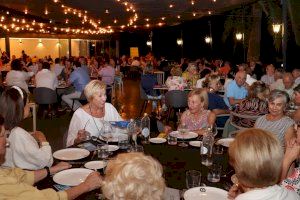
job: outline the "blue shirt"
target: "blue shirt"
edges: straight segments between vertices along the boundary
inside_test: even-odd
[[[227,110],[228,108],[228,107],[225,103],[223,98],[219,95],[214,93],[208,93],[208,109],[211,110],[218,109]]]
[[[238,86],[235,80],[232,80],[228,85],[225,92],[224,99],[225,102],[227,106],[231,108],[232,107],[229,102],[229,98],[232,97],[235,99],[243,99],[247,97],[248,93],[247,89],[243,86]]]
[[[89,75],[85,69],[80,67],[77,67],[71,74],[69,80],[73,85],[74,86],[76,91],[82,92],[87,84],[89,83],[90,79]]]

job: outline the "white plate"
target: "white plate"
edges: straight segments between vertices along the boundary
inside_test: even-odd
[[[218,188],[210,187],[196,187],[188,190],[184,193],[184,199],[187,200],[195,200],[199,199],[204,200],[227,200],[227,191]]]
[[[111,152],[115,151],[119,149],[119,146],[115,145],[108,145],[108,151]]]
[[[74,169],[69,169],[56,173],[53,177],[53,181],[59,184],[63,185],[72,186],[76,186],[85,181],[85,180],[89,174],[93,172],[93,170],[82,168],[72,168]]]
[[[224,138],[219,140],[215,143],[226,147],[229,147],[230,143],[234,141],[236,139],[232,138]]]
[[[53,157],[60,160],[67,160],[65,161],[72,160],[76,160],[84,158],[88,156],[89,156],[90,152],[88,150],[79,148],[68,148],[66,149],[62,149],[57,151],[53,153]]]
[[[200,147],[202,142],[200,141],[191,141],[188,143],[192,146],[196,147]]]
[[[178,132],[180,131],[174,131],[170,133],[171,135],[179,139],[190,139],[197,138],[198,136],[198,134],[194,132],[187,132],[187,133],[183,135]]]
[[[151,138],[148,140],[152,143],[160,144],[161,143],[165,143],[167,140],[164,138]]]
[[[107,163],[108,162],[102,161],[92,161],[85,163],[84,167],[90,169],[94,170],[97,169],[101,169],[105,167],[106,167]]]

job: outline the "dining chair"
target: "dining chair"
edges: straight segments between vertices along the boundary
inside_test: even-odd
[[[163,85],[164,83],[164,72],[162,71],[155,71],[154,73],[157,77],[157,81],[159,85]]]
[[[39,113],[42,112],[44,118],[45,116],[45,114],[49,115],[52,119],[53,115],[53,108],[55,103],[56,105],[57,101],[57,95],[55,91],[49,88],[43,87],[38,87],[33,90],[33,93],[35,101],[39,106]],[[45,112],[46,110],[46,113]]]
[[[141,109],[140,114],[139,116],[143,116],[142,115],[146,110],[149,102],[156,101],[158,104],[160,101],[160,99],[153,98],[149,98],[146,93],[142,87],[141,83],[139,86],[140,94],[140,99],[143,100],[143,104]]]
[[[73,98],[72,101],[72,105],[71,109],[73,110],[73,109],[75,102],[75,101],[79,101],[82,105],[87,103],[87,100],[85,96],[84,91],[82,91],[81,96],[78,98]]]
[[[187,91],[174,90],[170,90],[172,91],[168,91],[165,95],[165,98],[166,104],[168,108],[167,117],[167,123],[169,122],[172,111],[174,111],[174,113],[183,111],[188,105],[187,103],[188,93]]]

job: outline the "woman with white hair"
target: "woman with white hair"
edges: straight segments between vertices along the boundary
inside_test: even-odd
[[[98,137],[103,126],[103,121],[122,121],[121,117],[113,105],[109,103],[106,103],[106,85],[104,82],[97,80],[92,80],[85,86],[84,93],[88,101],[88,103],[75,111],[71,120],[68,132],[67,141],[67,147],[85,140],[87,131],[93,136]]]
[[[273,90],[270,94],[268,100],[268,107],[269,113],[258,118],[255,123],[255,128],[260,128],[271,132],[276,135],[280,142],[281,142],[282,146],[285,146],[287,141],[288,141],[295,136],[294,131],[293,125],[295,124],[294,120],[287,116],[285,116],[285,111],[288,101],[289,103],[289,98],[287,93],[283,91],[279,90]]]
[[[159,200],[163,199],[163,195],[165,188],[165,184],[164,179],[162,176],[163,172],[161,164],[150,156],[147,156],[141,153],[126,153],[124,154],[120,154],[114,159],[109,161],[108,165],[106,169],[106,174],[102,186],[102,190],[105,197],[110,200]]]

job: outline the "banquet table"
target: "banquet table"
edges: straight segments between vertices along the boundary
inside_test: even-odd
[[[153,156],[155,158],[162,164],[167,187],[173,188],[181,190],[186,189],[185,174],[186,170],[196,170],[200,171],[202,175],[202,179],[201,183],[207,186],[216,187],[228,190],[231,184],[230,178],[233,173],[233,169],[229,166],[228,161],[227,149],[226,148],[223,154],[213,156],[214,163],[222,165],[223,169],[223,175],[226,174],[226,177],[221,177],[221,181],[218,183],[212,183],[207,180],[208,167],[201,164],[200,150],[199,147],[194,147],[190,146],[186,147],[180,147],[176,145],[168,145],[167,143],[159,144],[143,144],[145,154]],[[92,151],[89,156],[83,159],[70,162],[73,168],[84,167],[85,163],[91,160],[99,160]],[[55,182],[50,178],[46,178],[38,183],[37,185],[38,189],[53,188]],[[96,199],[97,195],[102,192],[96,190],[85,194],[84,194],[76,199]],[[110,158],[110,159],[116,156],[117,154],[126,152],[123,150],[116,150]],[[89,140],[89,142],[95,145],[100,144],[95,141]],[[103,171],[99,171],[103,176]]]

